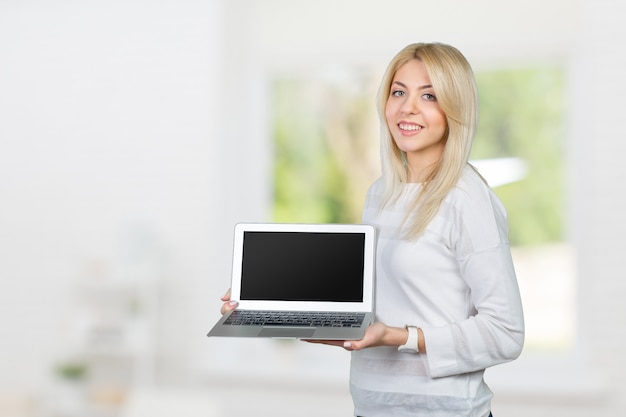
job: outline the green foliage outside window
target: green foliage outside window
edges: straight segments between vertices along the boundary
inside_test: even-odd
[[[479,126],[473,149],[472,159],[507,157],[513,156],[523,159],[528,167],[528,174],[523,180],[495,188],[496,192],[503,202],[509,214],[510,238],[513,245],[526,245],[559,241],[563,239],[564,170],[563,145],[564,78],[563,71],[556,69],[530,69],[520,70],[485,72],[476,74],[479,92],[480,112]]]
[[[374,112],[372,88],[365,82],[358,88],[347,90],[316,81],[280,80],[275,83],[274,94],[274,137],[275,141],[274,182],[274,221],[292,222],[351,223],[360,223],[362,205],[368,185],[377,177],[378,153],[377,137],[378,123]]]

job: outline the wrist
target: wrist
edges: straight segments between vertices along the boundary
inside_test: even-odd
[[[407,338],[407,330],[403,327],[399,327],[385,326],[385,330],[382,341],[382,345],[385,346],[396,347],[404,344]]]
[[[418,333],[418,349],[419,353],[425,354],[426,352],[426,346],[424,334],[422,329],[421,327],[417,329]]]

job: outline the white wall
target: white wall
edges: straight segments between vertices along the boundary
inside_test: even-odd
[[[168,309],[163,325],[178,368],[189,366],[187,359],[198,343],[176,343],[172,340],[198,340],[204,330],[189,318],[197,317],[199,322],[208,314],[209,280],[227,264],[218,257],[223,248],[214,244],[229,236],[214,232],[216,218],[213,207],[219,207],[224,187],[219,146],[225,136],[222,121],[222,11],[219,2],[193,0],[69,1],[4,1],[0,3],[0,325],[0,387],[39,387],[58,351],[64,349],[72,287],[87,276],[97,262],[113,274],[137,257],[151,257],[175,307]]]

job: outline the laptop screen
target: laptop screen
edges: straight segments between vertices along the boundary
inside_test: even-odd
[[[365,245],[365,233],[305,232],[271,231],[244,231],[240,300],[303,301],[354,302],[363,302],[363,288]]]

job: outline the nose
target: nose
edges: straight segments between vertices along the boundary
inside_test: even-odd
[[[418,101],[411,97],[412,96],[407,96],[407,97],[403,104],[401,108],[402,113],[406,114],[407,115],[414,115],[419,113],[419,108]]]

